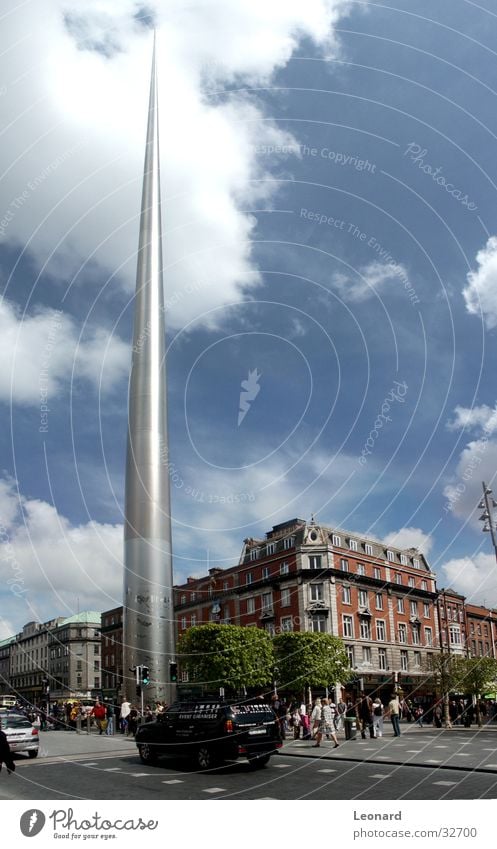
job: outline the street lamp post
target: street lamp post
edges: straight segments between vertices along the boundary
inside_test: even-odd
[[[493,512],[497,507],[497,503],[494,498],[489,498],[492,494],[492,490],[487,486],[485,482],[482,482],[483,492],[483,497],[478,505],[478,509],[483,509],[484,511],[478,519],[484,523],[482,530],[484,532],[490,532],[492,543],[497,561],[497,552],[496,525],[495,516]]]

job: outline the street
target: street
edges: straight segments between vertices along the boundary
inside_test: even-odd
[[[289,741],[264,769],[253,771],[243,762],[227,765],[207,773],[199,773],[188,761],[161,759],[157,766],[142,766],[132,740],[120,737],[110,738],[55,732],[43,735],[43,747],[39,758],[31,762],[18,755],[16,773],[8,777],[4,769],[0,776],[0,799],[168,799],[172,800],[227,799],[295,799],[400,800],[487,799],[497,797],[497,733],[493,731],[440,731],[430,728],[421,730],[408,728],[399,739],[389,736],[376,740],[343,741],[336,751],[328,743],[316,750],[304,741]]]

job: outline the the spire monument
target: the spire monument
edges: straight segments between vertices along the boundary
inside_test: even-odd
[[[169,664],[175,657],[171,525],[165,348],[165,327],[162,270],[162,249],[156,40],[154,35],[154,41],[138,247],[132,359],[129,387],[129,405],[125,492],[124,586],[124,674],[123,691],[132,702],[135,698],[135,675],[129,670],[141,665],[150,668],[150,683],[145,690],[145,701],[166,700],[169,704],[175,696],[175,686],[169,683]]]

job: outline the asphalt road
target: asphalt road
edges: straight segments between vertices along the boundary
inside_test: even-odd
[[[65,762],[55,759],[28,761],[18,757],[16,774],[8,777],[4,769],[0,776],[0,799],[163,799],[167,800],[234,799],[296,799],[401,800],[484,799],[497,797],[497,773],[484,772],[469,768],[453,769],[427,765],[400,765],[354,761],[341,758],[306,756],[303,751],[298,757],[281,754],[274,756],[266,768],[253,771],[244,763],[234,764],[202,774],[183,761],[162,760],[157,767],[143,766],[135,753],[122,753],[117,755],[99,754],[94,756],[82,755]]]

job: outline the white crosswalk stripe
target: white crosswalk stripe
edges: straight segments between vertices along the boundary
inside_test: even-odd
[[[207,793],[213,793],[211,794],[217,793],[226,792],[225,788],[213,787],[215,788],[208,788],[203,790],[202,792]]]
[[[170,780],[166,780],[162,781],[162,783],[167,784],[171,784],[185,783],[181,780],[177,779],[172,779]]]

